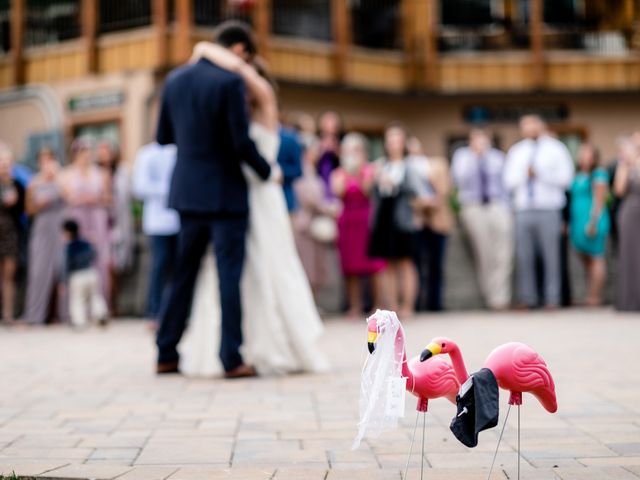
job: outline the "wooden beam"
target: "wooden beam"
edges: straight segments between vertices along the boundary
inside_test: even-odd
[[[159,69],[168,66],[169,62],[168,24],[169,13],[168,10],[168,0],[153,0],[152,6],[153,10],[153,23],[155,32],[157,53],[156,65]]]
[[[269,56],[269,39],[271,34],[272,18],[272,0],[257,0],[256,4],[253,11],[253,17],[259,54],[267,60]]]
[[[349,3],[345,0],[331,0],[330,9],[331,7],[332,28],[334,39],[335,53],[334,68],[336,81],[342,83],[347,79],[348,69],[348,60],[351,41],[351,16],[349,8]]]
[[[12,81],[15,85],[22,85],[25,81],[24,58],[24,44],[25,28],[26,6],[26,0],[11,0],[10,20],[11,30],[11,52],[13,76]]]
[[[192,51],[192,44],[193,8],[193,0],[175,0],[175,13],[177,25],[177,54],[179,62],[186,61],[190,58]]]
[[[533,84],[535,89],[543,89],[545,85],[545,72],[543,26],[544,17],[543,10],[543,0],[529,0],[529,27],[530,45],[532,61]]]
[[[420,28],[423,39],[420,40],[424,46],[422,54],[422,59],[424,66],[424,87],[430,90],[436,90],[439,85],[439,73],[437,41],[438,41],[438,6],[435,0],[423,0],[424,10],[418,14],[418,22],[425,24]]]
[[[408,88],[414,88],[418,82],[416,47],[417,48],[416,14],[416,0],[402,0],[401,7],[401,25],[399,30],[402,32],[402,45],[404,53],[405,67],[405,83]]]
[[[85,68],[87,73],[96,73],[98,69],[96,40],[97,36],[98,20],[99,11],[98,8],[98,0],[82,0],[81,6],[82,10],[81,14],[82,22],[82,33],[84,41],[85,55]]]

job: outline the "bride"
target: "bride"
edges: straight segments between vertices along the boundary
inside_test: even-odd
[[[328,370],[328,361],[315,344],[323,329],[308,282],[297,252],[281,186],[273,182],[261,182],[249,168],[242,168],[249,186],[249,230],[246,242],[246,257],[241,285],[243,316],[242,328],[244,341],[241,353],[247,364],[254,366],[260,375],[283,374],[293,372],[320,372]],[[220,308],[215,257],[210,252],[203,261],[196,286],[188,328],[180,344],[180,371],[189,376],[215,376],[223,372],[217,353],[220,337]],[[225,48],[211,43],[202,42],[195,46],[192,61],[204,58],[225,69],[235,72],[243,78],[250,96],[252,111],[250,134],[263,158],[275,166],[279,145],[277,100],[271,84],[253,67]]]

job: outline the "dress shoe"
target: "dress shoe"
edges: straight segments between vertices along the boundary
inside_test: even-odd
[[[257,373],[256,369],[252,366],[247,365],[243,364],[233,369],[228,371],[224,373],[224,378],[229,379],[256,377]]]
[[[179,373],[179,362],[167,362],[165,363],[158,363],[156,368],[156,372],[158,375],[169,374]]]

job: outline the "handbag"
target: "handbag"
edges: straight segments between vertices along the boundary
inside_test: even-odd
[[[326,215],[319,215],[312,219],[309,228],[309,233],[314,240],[321,243],[334,243],[337,239],[338,234],[337,223],[333,217]]]

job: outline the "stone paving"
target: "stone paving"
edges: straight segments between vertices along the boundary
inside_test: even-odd
[[[360,370],[366,351],[365,323],[330,320],[322,343],[333,360],[334,370],[330,374],[244,380],[188,379],[177,376],[158,378],[152,373],[154,354],[153,337],[143,322],[121,321],[104,330],[96,329],[78,333],[65,328],[0,328],[0,380],[3,392],[0,401],[0,474],[53,479],[186,480],[211,479],[400,480],[415,418],[414,400],[408,397],[406,415],[400,428],[364,443],[357,452],[349,449],[356,430]],[[522,479],[541,480],[640,479],[640,315],[620,315],[605,309],[524,314],[452,313],[406,320],[409,356],[416,355],[432,336],[447,335],[457,340],[472,371],[480,366],[486,354],[496,345],[515,338],[531,344],[545,357],[556,379],[560,412],[549,416],[533,397],[525,395],[522,411]],[[447,428],[456,408],[444,400],[432,401],[427,418],[425,461],[427,479],[485,480],[499,432],[497,428],[481,434],[479,447],[470,450],[458,443]],[[511,414],[492,479],[516,479],[516,415]],[[420,479],[420,445],[417,441],[407,479]],[[501,421],[506,411],[506,395],[502,396]]]

